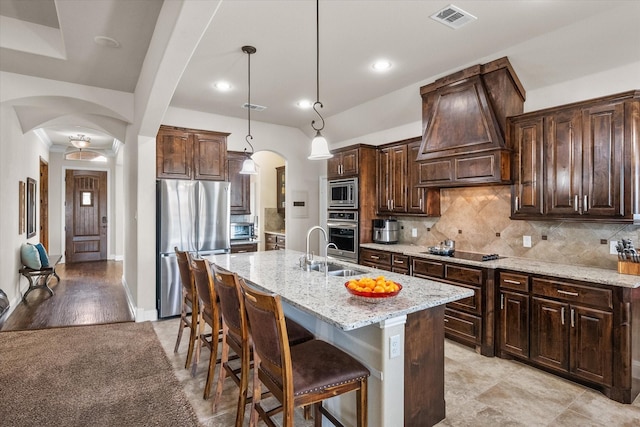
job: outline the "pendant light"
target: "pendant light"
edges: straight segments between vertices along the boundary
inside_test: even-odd
[[[317,83],[317,92],[316,101],[313,105],[313,108],[320,118],[322,122],[321,126],[317,128],[315,126],[315,120],[311,121],[311,126],[316,132],[316,134],[312,141],[311,148],[311,153],[308,158],[311,160],[321,160],[333,157],[328,148],[328,142],[321,133],[321,131],[324,127],[324,120],[317,108],[318,107],[323,108],[323,104],[319,100],[319,0],[316,0],[316,51],[317,55],[316,59]]]
[[[248,60],[248,99],[247,103],[248,119],[248,132],[245,139],[251,150],[250,154],[245,147],[244,154],[248,157],[244,160],[240,174],[256,175],[257,172],[255,163],[251,156],[253,155],[254,150],[250,140],[254,139],[251,134],[251,104],[250,100],[251,86],[251,78],[250,74],[251,70],[250,60],[250,56],[256,52],[256,48],[252,46],[243,46],[242,51],[247,54]]]

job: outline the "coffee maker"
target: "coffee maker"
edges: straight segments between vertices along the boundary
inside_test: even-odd
[[[373,240],[375,243],[390,244],[394,244],[398,242],[399,226],[397,220],[394,218],[387,219],[373,219]]]

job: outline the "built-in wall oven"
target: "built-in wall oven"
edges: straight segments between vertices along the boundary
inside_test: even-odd
[[[327,250],[327,255],[333,257],[356,263],[358,262],[359,235],[358,224],[358,211],[328,211],[327,224],[328,237],[329,243],[335,244],[336,248],[330,247]]]
[[[332,180],[328,181],[328,209],[358,209],[358,178],[347,178],[349,179]]]

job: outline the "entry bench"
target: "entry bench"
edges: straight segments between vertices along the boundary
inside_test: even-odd
[[[47,290],[52,295],[54,294],[53,290],[48,286],[52,276],[56,278],[59,283],[60,279],[55,270],[56,265],[61,261],[62,255],[48,255],[49,264],[47,267],[43,267],[39,269],[34,269],[24,266],[19,271],[20,274],[27,278],[29,282],[29,287],[22,297],[23,302],[26,302],[27,295],[33,290],[43,288]],[[35,282],[32,278],[36,278]]]

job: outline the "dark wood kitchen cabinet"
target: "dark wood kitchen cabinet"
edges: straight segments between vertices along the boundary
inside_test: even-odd
[[[285,235],[267,232],[265,232],[265,251],[272,250],[282,250],[286,248],[286,239]]]
[[[286,166],[276,167],[276,196],[277,212],[284,215],[286,207]]]
[[[499,276],[500,298],[499,327],[498,341],[499,345],[499,350],[502,355],[506,353],[527,358],[529,357],[529,312],[530,298],[528,294],[529,288],[529,279],[528,275],[501,272]]]
[[[495,346],[494,332],[495,324],[494,316],[495,280],[495,270],[457,263],[446,260],[437,260],[412,257],[412,276],[419,277],[440,281],[473,290],[474,295],[445,305],[445,335],[449,338],[475,348],[478,353],[487,356],[495,356]]]
[[[240,174],[244,160],[248,157],[242,152],[237,152],[229,151],[227,154],[227,160],[228,180],[230,183],[230,214],[251,214],[250,203],[250,175],[246,174]]]
[[[185,179],[223,181],[227,179],[226,147],[227,143],[226,139],[229,134],[217,132],[187,129],[162,125],[156,137],[156,159],[157,179]]]
[[[419,185],[420,165],[416,160],[422,139],[419,137],[383,145],[379,149],[377,155],[377,212],[382,215],[401,214],[427,216],[440,216],[440,190],[433,188],[425,188]]]
[[[340,149],[333,152],[333,157],[327,160],[327,175],[328,179],[335,179],[339,178],[357,176],[359,172],[359,152],[358,148],[348,148],[346,149]]]
[[[410,274],[410,260],[409,256],[397,253],[360,247],[359,264],[401,274]]]
[[[256,252],[258,244],[256,243],[246,243],[242,244],[239,244],[231,245],[231,253],[241,253]]]
[[[612,222],[633,222],[632,204],[640,195],[640,189],[630,184],[640,175],[640,167],[630,154],[638,151],[640,138],[640,91],[633,91],[525,114],[510,119],[510,136],[514,150],[514,184],[512,188],[512,219],[570,220]]]

